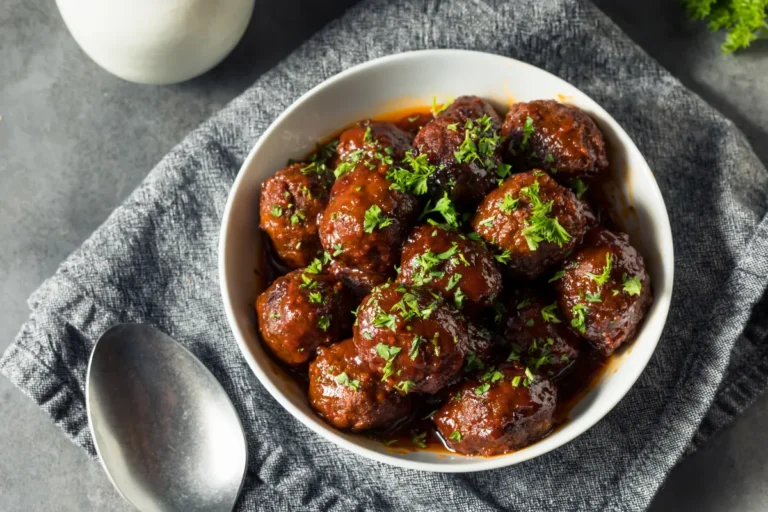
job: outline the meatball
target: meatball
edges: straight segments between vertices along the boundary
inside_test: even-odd
[[[498,343],[493,334],[490,330],[471,321],[467,323],[468,333],[464,371],[468,372],[472,372],[483,368],[494,360],[497,354]]]
[[[573,192],[557,183],[546,174],[538,170],[513,175],[503,182],[501,186],[486,196],[472,220],[472,227],[481,238],[497,249],[496,259],[504,263],[504,268],[511,277],[518,279],[533,279],[545,272],[548,267],[563,260],[582,238],[586,230],[587,218],[584,203],[577,200]]]
[[[457,378],[461,371],[468,337],[467,326],[457,313],[438,296],[434,296],[423,288],[408,287],[394,283],[388,283],[375,289],[359,306],[353,339],[361,357],[374,371],[378,373],[388,389],[395,389],[404,394],[415,392],[433,394]]]
[[[465,380],[449,393],[450,398],[435,414],[433,418],[438,430],[447,446],[461,454],[490,456],[509,452],[523,447],[545,436],[553,427],[557,398],[557,387],[546,377],[536,375],[519,363],[513,362],[489,368],[478,377]]]
[[[361,161],[367,162],[371,169],[378,167],[383,170],[388,166],[392,165],[394,161],[402,160],[406,151],[410,149],[412,139],[411,135],[390,122],[382,122],[366,120],[345,131],[340,135],[337,150],[339,161],[349,163],[353,165]]]
[[[328,190],[333,178],[332,174],[324,169],[320,173],[305,169],[307,164],[298,163],[282,169],[266,180],[262,186],[260,198],[260,227],[269,237],[275,251],[285,265],[292,269],[306,267],[322,250],[318,234],[317,217],[326,207],[329,195]]]
[[[561,183],[568,184],[577,179],[588,179],[596,176],[608,166],[604,136],[592,119],[578,108],[562,104],[552,100],[538,100],[530,102],[514,104],[507,113],[502,129],[502,135],[512,160],[520,170],[535,168],[547,169]]]
[[[490,118],[493,128],[497,131],[501,130],[502,122],[500,116],[491,104],[487,101],[477,96],[469,95],[465,95],[457,98],[435,117],[448,117],[460,121],[463,125],[468,119],[477,120],[486,115]]]
[[[530,289],[517,290],[513,298],[507,305],[503,321],[503,336],[512,348],[508,359],[520,361],[533,371],[554,379],[562,378],[573,366],[579,355],[580,339],[563,321],[564,317],[560,311],[554,298]]]
[[[633,337],[652,301],[651,282],[642,257],[630,244],[628,234],[614,233],[602,228],[597,228],[588,233],[580,250],[573,254],[564,265],[562,277],[555,282],[560,310],[571,326],[587,339],[605,356],[612,354],[619,346]]]
[[[427,287],[441,294],[460,310],[465,304],[471,304],[478,310],[491,305],[501,291],[502,279],[492,256],[480,241],[470,239],[458,232],[435,226],[425,224],[415,228],[404,245],[402,250],[400,274],[398,280],[403,283]]]
[[[277,358],[290,365],[302,365],[312,358],[318,346],[330,344],[343,338],[344,334],[349,330],[351,321],[349,312],[352,306],[348,293],[343,284],[331,276],[323,273],[316,273],[319,269],[314,266],[305,269],[295,270],[279,278],[257,298],[256,305],[259,329],[264,342]]]
[[[475,205],[494,187],[498,178],[510,172],[508,166],[501,161],[501,140],[488,117],[478,121],[468,120],[463,123],[454,117],[438,117],[424,126],[414,139],[414,148],[419,155],[426,155],[427,161],[433,168],[427,179],[429,195],[435,199],[440,199],[446,192],[452,201],[465,206]],[[484,144],[477,144],[480,138],[484,140]],[[470,140],[473,144],[465,144],[465,140]]]
[[[338,428],[356,431],[389,427],[408,416],[412,406],[410,398],[387,390],[378,376],[372,373],[356,353],[352,338],[330,346],[318,348],[316,359],[309,364],[309,404],[330,423]]]
[[[368,169],[363,165],[359,165],[354,170],[341,176],[332,187],[328,207],[321,216],[319,222],[320,239],[324,249],[335,261],[332,269],[341,276],[353,278],[355,285],[365,286],[366,282],[381,282],[394,274],[394,267],[399,261],[399,253],[402,242],[418,212],[417,201],[413,196],[390,189],[390,184],[383,174]],[[355,269],[360,272],[346,272],[344,267]]]

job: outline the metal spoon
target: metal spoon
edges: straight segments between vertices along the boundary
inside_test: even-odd
[[[238,415],[221,385],[194,355],[170,337],[149,326],[137,324],[119,324],[106,331],[95,345],[88,368],[86,395],[88,418],[98,455],[111,481],[124,498],[142,512],[167,512],[230,511],[235,503],[246,471],[247,449],[245,437]]]

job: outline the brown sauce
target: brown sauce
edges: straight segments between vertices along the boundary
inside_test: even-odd
[[[402,453],[417,450],[426,450],[436,452],[455,453],[446,446],[430,418],[447,396],[442,392],[432,396],[427,396],[415,409],[411,416],[407,417],[388,430],[359,434],[383,442],[394,452]],[[582,399],[601,381],[614,356],[604,357],[584,341],[581,354],[575,362],[572,371],[558,383],[558,402],[554,430],[567,423],[572,409]],[[432,119],[432,108],[427,106],[400,110],[371,118],[378,121],[388,121],[407,131],[415,132]],[[260,233],[265,249],[257,264],[256,273],[262,278],[265,289],[276,279],[289,271],[278,259],[269,238]],[[620,225],[620,217],[607,206],[606,197],[599,187],[587,192],[585,197],[593,207],[601,224],[611,229]],[[306,368],[298,369],[290,367],[275,358],[271,359],[305,394],[308,387]],[[332,140],[349,127],[345,127],[324,142]],[[270,347],[263,345],[268,352]]]

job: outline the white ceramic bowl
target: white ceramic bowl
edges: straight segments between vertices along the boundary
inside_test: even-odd
[[[443,472],[469,472],[508,466],[546,453],[577,437],[603,418],[626,394],[645,367],[658,343],[669,309],[673,280],[673,249],[670,225],[663,200],[648,164],[625,132],[603,108],[570,84],[534,66],[502,56],[458,50],[430,50],[388,56],[356,66],[330,78],[301,97],[274,121],[251,150],[232,188],[224,214],[219,243],[219,273],[226,316],[242,352],[256,376],[282,406],[313,431],[345,449],[375,460],[406,468]],[[309,407],[305,392],[272,361],[260,343],[254,314],[254,300],[263,287],[253,270],[262,247],[258,226],[260,184],[284,165],[287,159],[304,157],[318,143],[354,121],[406,108],[431,104],[434,95],[439,102],[464,94],[474,94],[489,99],[505,111],[512,102],[551,98],[572,104],[588,112],[602,129],[608,141],[613,183],[609,196],[633,242],[645,258],[654,286],[654,302],[634,343],[616,355],[600,383],[573,408],[568,422],[543,440],[514,453],[487,458],[432,452],[399,450],[365,438],[340,432],[323,422]]]

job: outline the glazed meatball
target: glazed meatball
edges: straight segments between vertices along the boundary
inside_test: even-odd
[[[435,414],[433,418],[439,432],[447,445],[452,449],[463,454],[488,456],[506,453],[524,447],[546,435],[553,427],[557,398],[557,387],[546,377],[534,374],[519,363],[513,362],[489,368],[476,378],[467,379],[449,393],[450,398]]]
[[[499,345],[493,333],[486,328],[481,326],[474,322],[467,322],[468,332],[468,337],[466,347],[465,365],[464,372],[473,372],[483,368],[494,360],[497,355]]]
[[[486,196],[472,220],[472,227],[479,236],[497,251],[496,260],[504,262],[504,268],[509,275],[517,279],[533,279],[545,272],[548,267],[563,260],[582,238],[586,230],[587,220],[583,202],[577,200],[573,192],[557,183],[543,172],[535,170],[514,175],[503,182],[501,186]]]
[[[506,147],[516,167],[522,170],[534,168],[541,168],[546,170],[561,183],[568,184],[577,178],[582,179],[593,178],[602,172],[608,165],[603,134],[589,116],[578,108],[562,104],[552,100],[539,100],[530,102],[514,104],[507,113],[502,129]]]
[[[463,123],[453,117],[438,117],[424,126],[415,138],[413,146],[418,155],[426,155],[427,162],[435,168],[428,178],[428,192],[433,199],[437,200],[447,193],[453,202],[466,206],[476,205],[495,185],[500,175],[506,175],[508,168],[501,160],[502,142],[487,117],[484,122],[469,120]],[[472,141],[472,146],[463,143],[468,139]],[[477,144],[482,137],[487,143]]]
[[[560,309],[571,326],[592,343],[605,356],[612,354],[619,346],[633,337],[652,301],[651,283],[642,256],[630,245],[628,234],[614,233],[597,227],[586,236],[582,248],[571,256],[564,265],[562,278],[558,279],[555,284]]]
[[[331,276],[323,273],[312,273],[318,269],[311,268],[295,270],[279,278],[257,298],[256,305],[259,329],[264,342],[277,358],[290,365],[302,365],[314,356],[316,348],[340,340],[350,328],[350,310],[352,305],[344,285]]]
[[[406,151],[410,149],[412,139],[411,135],[390,122],[382,122],[366,120],[345,131],[340,135],[337,150],[339,161],[355,163],[359,161],[368,162],[371,169],[384,165],[384,171],[387,166],[392,165],[394,161],[402,160]]]
[[[370,170],[362,164],[352,171],[341,176],[332,187],[328,206],[319,220],[320,240],[325,251],[335,260],[331,270],[341,277],[352,279],[355,285],[365,287],[367,283],[381,282],[394,274],[394,267],[399,261],[399,255],[402,242],[418,212],[417,201],[413,196],[390,189],[390,184],[383,174]],[[346,268],[355,269],[359,272],[347,272]]]
[[[502,123],[501,118],[492,105],[487,101],[477,96],[469,95],[465,95],[457,98],[435,117],[447,117],[455,119],[463,123],[470,119],[477,120],[486,115],[490,118],[493,128],[497,131],[501,130]]]
[[[326,207],[328,200],[328,190],[333,179],[332,174],[324,169],[319,173],[312,170],[305,171],[306,164],[298,163],[282,169],[265,181],[261,189],[260,204],[260,227],[269,237],[275,251],[285,265],[292,269],[305,267],[322,252],[318,234],[317,217]]]
[[[512,299],[508,302],[503,322],[503,334],[511,349],[508,359],[519,361],[536,373],[555,379],[565,376],[579,356],[580,338],[567,326],[554,298],[532,289],[517,290]]]
[[[411,409],[411,398],[387,390],[377,375],[371,372],[356,353],[352,338],[330,346],[318,348],[316,359],[309,364],[309,404],[330,423],[338,428],[356,431],[387,427],[407,418]]]
[[[395,389],[404,394],[411,392],[435,393],[457,378],[462,368],[468,334],[466,325],[454,309],[447,305],[439,295],[435,297],[423,288],[409,287],[395,283],[388,283],[375,289],[359,306],[353,338],[359,355],[378,374],[389,389]]]
[[[478,310],[491,305],[501,291],[501,275],[492,256],[480,241],[470,239],[461,233],[440,227],[426,224],[416,227],[403,246],[399,282],[427,287],[441,294],[460,310],[465,304],[471,304]]]

